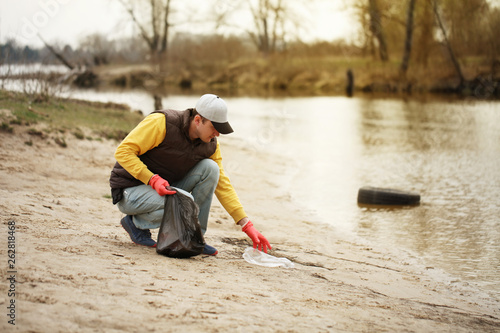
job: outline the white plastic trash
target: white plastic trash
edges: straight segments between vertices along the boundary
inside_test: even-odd
[[[243,257],[248,263],[250,263],[268,267],[275,267],[294,268],[294,264],[289,259],[285,258],[278,258],[267,254],[251,247],[247,247],[244,252]]]

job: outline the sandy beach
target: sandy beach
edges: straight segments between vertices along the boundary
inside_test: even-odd
[[[0,301],[2,311],[0,331],[7,332],[348,332],[500,332],[500,301],[471,285],[455,280],[424,264],[416,257],[338,235],[331,225],[317,223],[310,213],[292,201],[287,176],[279,173],[284,161],[278,157],[260,154],[252,157],[252,163],[244,163],[250,152],[229,136],[221,140],[224,163],[236,163],[227,170],[249,217],[273,245],[272,255],[294,261],[295,269],[261,267],[247,263],[241,256],[250,242],[215,199],[205,241],[219,250],[217,257],[199,256],[189,259],[173,259],[158,255],[155,250],[133,244],[118,222],[124,216],[111,203],[108,179],[114,160],[115,141],[80,140],[69,134],[66,138],[67,148],[57,145],[48,133],[45,137],[29,135],[27,127],[16,126],[13,134],[0,131],[0,219],[2,227],[0,246],[2,275]],[[8,267],[8,225],[15,225],[15,267]],[[15,270],[15,296],[9,296],[10,280],[11,268]],[[15,300],[15,326],[10,323],[8,306]]]

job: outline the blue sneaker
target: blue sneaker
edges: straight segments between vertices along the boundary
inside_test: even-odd
[[[219,254],[218,253],[217,249],[209,245],[205,244],[202,254],[215,256],[215,255]]]
[[[134,224],[132,220],[132,216],[128,215],[121,219],[121,223],[122,227],[126,230],[130,237],[133,242],[140,245],[151,247],[156,247],[156,243],[151,237],[151,232],[148,230],[142,230],[137,228]]]

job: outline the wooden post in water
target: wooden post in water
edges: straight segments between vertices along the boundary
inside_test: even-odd
[[[154,101],[154,106],[155,110],[162,110],[163,108],[162,103],[162,99],[160,95],[155,94],[153,95]]]
[[[348,68],[347,73],[347,80],[346,89],[346,93],[348,97],[352,97],[353,96],[354,86],[354,75],[352,70]]]

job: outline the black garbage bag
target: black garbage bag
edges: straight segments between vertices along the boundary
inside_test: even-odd
[[[156,251],[160,254],[170,257],[181,258],[186,258],[198,255],[202,253],[205,243],[198,218],[199,209],[196,203],[189,197],[177,191],[175,195],[167,195],[165,199],[164,214],[159,230]]]

